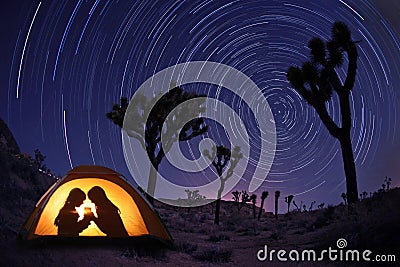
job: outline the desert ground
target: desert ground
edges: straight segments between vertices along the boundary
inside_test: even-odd
[[[193,208],[179,208],[155,201],[155,208],[174,239],[173,247],[148,247],[124,245],[97,245],[83,246],[78,243],[68,245],[22,242],[17,238],[22,225],[41,196],[56,179],[52,174],[40,172],[31,157],[26,154],[21,154],[17,146],[3,140],[0,147],[0,266],[7,266],[266,266],[340,266],[344,264],[352,266],[376,266],[377,262],[333,262],[327,259],[322,262],[299,261],[295,262],[281,262],[275,257],[272,263],[268,260],[262,262],[257,259],[257,252],[267,245],[269,251],[283,249],[287,251],[294,250],[315,249],[318,253],[329,247],[336,248],[338,238],[344,238],[347,242],[347,249],[371,250],[374,254],[394,254],[397,262],[380,265],[400,266],[400,208],[400,189],[379,190],[350,207],[343,204],[321,208],[315,208],[311,211],[297,211],[293,206],[288,214],[280,214],[276,217],[270,213],[262,212],[261,220],[253,219],[252,204],[246,204],[239,212],[234,201],[222,201],[219,225],[214,225],[214,204]]]

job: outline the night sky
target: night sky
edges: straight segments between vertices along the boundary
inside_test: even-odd
[[[333,22],[339,20],[349,25],[353,39],[358,41],[358,68],[356,82],[351,95],[353,122],[351,136],[356,164],[359,192],[378,190],[386,175],[392,177],[395,185],[400,185],[400,64],[400,2],[396,0],[377,1],[339,0],[317,1],[291,0],[277,1],[98,1],[9,1],[2,3],[1,14],[0,116],[10,127],[22,151],[32,154],[35,148],[39,148],[46,157],[46,165],[56,174],[63,175],[72,167],[84,164],[102,165],[117,170],[132,180],[123,156],[120,129],[104,116],[123,95],[130,98],[142,83],[157,72],[175,64],[198,60],[219,62],[236,68],[251,78],[261,90],[269,104],[275,119],[277,143],[274,162],[266,180],[256,193],[268,190],[271,197],[276,189],[284,196],[294,193],[296,202],[340,203],[340,193],[345,192],[345,180],[339,143],[327,131],[312,107],[308,106],[288,83],[285,73],[290,65],[300,65],[309,57],[308,40],[315,36],[328,40]],[[171,180],[178,179],[180,183],[190,185],[192,180],[214,179],[211,171],[201,174],[183,177],[169,167],[165,159],[159,167],[162,172],[171,174]],[[223,90],[216,95],[217,88],[207,84],[197,84],[187,88],[233,105],[229,93]],[[337,98],[328,104],[329,111],[337,122],[340,116]],[[238,189],[247,189],[251,174],[251,161],[245,176],[238,185]],[[243,119],[257,117],[250,110],[244,108]],[[196,150],[199,137],[188,144]],[[345,77],[345,67],[337,70],[341,78]],[[252,149],[254,156],[258,150],[256,144]],[[213,130],[209,137],[219,136]]]

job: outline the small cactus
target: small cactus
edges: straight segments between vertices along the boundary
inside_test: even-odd
[[[275,192],[275,216],[277,219],[278,215],[278,200],[280,196],[280,191],[278,190],[276,191]]]
[[[313,209],[313,207],[316,202],[317,201],[312,201],[309,208],[309,211],[312,211]]]
[[[361,195],[360,193],[360,198],[363,200],[367,198],[368,196],[368,194],[365,190]]]
[[[240,192],[237,190],[232,192],[233,196],[232,198],[234,201],[237,207],[238,213],[240,212],[240,200],[241,192]]]
[[[342,193],[341,195],[342,199],[343,197],[344,203],[347,207],[347,194],[346,193]]]
[[[265,200],[268,196],[269,192],[267,191],[263,191],[261,197],[261,204],[258,216],[258,221],[260,220],[262,211],[263,209],[264,202]]]
[[[392,180],[391,178],[386,176],[384,180],[384,181],[386,185],[386,190],[387,192],[390,188],[390,187]]]
[[[252,202],[253,216],[254,220],[256,217],[256,211],[255,206],[256,208],[256,203],[257,195],[253,194],[252,194],[250,198],[251,202]]]
[[[234,200],[237,207],[238,213],[239,213],[242,208],[251,200],[246,190],[242,190],[242,192],[240,192],[236,190],[237,191],[232,192],[233,195],[232,199]]]
[[[285,197],[285,201],[288,205],[288,208],[287,213],[289,213],[290,209],[290,205],[292,201],[294,196],[292,195],[288,195],[290,196]]]
[[[296,200],[293,200],[293,204],[296,208],[297,211],[301,212],[301,205],[300,203],[300,208],[295,201]]]

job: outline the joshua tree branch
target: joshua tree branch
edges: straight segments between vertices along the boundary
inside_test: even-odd
[[[323,103],[320,105],[314,106],[315,109],[319,116],[321,120],[324,124],[328,130],[330,134],[336,138],[339,138],[341,129],[338,127],[329,115],[327,111],[324,103]]]
[[[348,91],[352,90],[353,86],[354,86],[356,73],[357,65],[357,61],[358,55],[356,46],[354,42],[349,42],[348,46],[346,50],[349,59],[349,63],[347,71],[347,76],[344,84],[344,88],[347,92]]]

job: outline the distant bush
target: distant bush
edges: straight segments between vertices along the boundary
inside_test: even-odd
[[[227,249],[216,247],[218,248],[207,248],[199,251],[194,254],[193,255],[194,258],[200,260],[200,261],[204,261],[216,263],[222,263],[231,261],[232,251]]]
[[[164,249],[154,248],[156,249],[134,247],[136,248],[126,248],[121,252],[120,256],[124,258],[129,258],[133,259],[137,261],[141,258],[152,258],[156,260],[165,261],[167,258]]]
[[[223,241],[226,240],[230,240],[230,237],[228,235],[220,233],[221,234],[214,234],[209,237],[208,241],[215,242]]]
[[[177,241],[176,243],[175,241],[174,249],[181,252],[192,255],[191,254],[195,251],[196,251],[198,246],[195,244],[184,241]]]
[[[333,219],[334,219],[335,207],[328,205],[329,206],[325,209],[324,209],[322,213],[320,213],[311,227],[315,229],[318,229],[325,226],[330,224]]]

